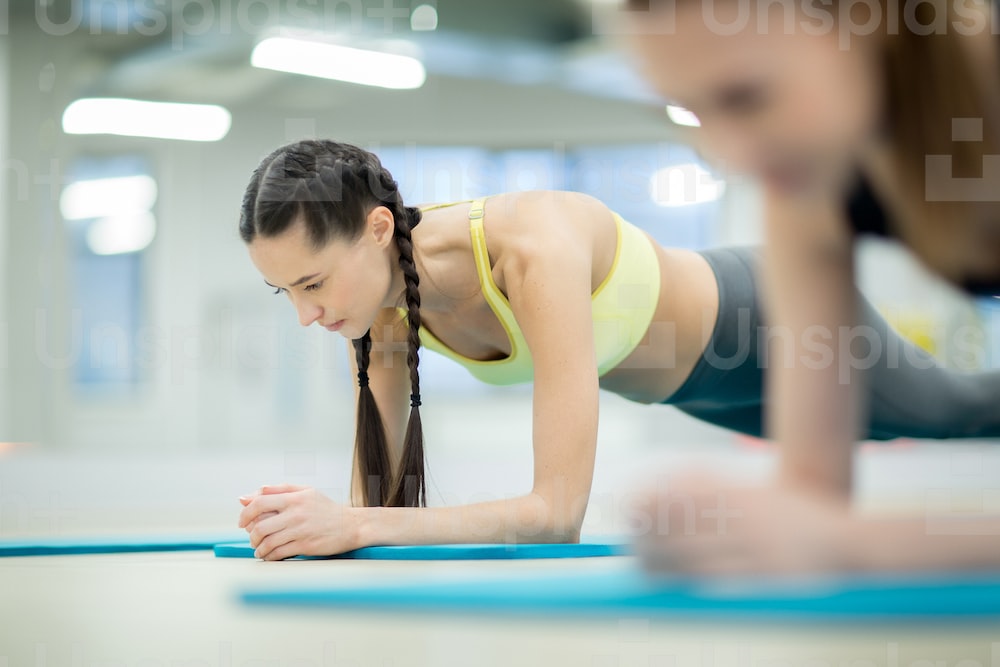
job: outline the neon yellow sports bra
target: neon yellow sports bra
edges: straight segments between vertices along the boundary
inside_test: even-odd
[[[650,241],[642,231],[614,214],[617,230],[617,248],[610,272],[592,294],[594,338],[599,375],[603,375],[617,366],[635,349],[645,334],[653,317],[659,298],[660,276],[658,259]],[[533,381],[533,367],[530,351],[508,301],[493,280],[483,225],[485,198],[472,201],[469,216],[473,253],[483,296],[507,333],[511,346],[511,355],[498,360],[482,361],[468,358],[456,353],[445,345],[425,327],[420,330],[422,345],[454,360],[465,367],[479,380],[493,385],[508,385]],[[443,208],[454,204],[427,206],[423,211]]]

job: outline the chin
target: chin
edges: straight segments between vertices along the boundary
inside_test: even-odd
[[[349,340],[357,340],[363,337],[374,326],[376,317],[377,316],[373,315],[368,319],[363,317],[353,318],[345,320],[344,324],[337,333]]]
[[[360,329],[354,324],[349,323],[342,328],[338,333],[346,339],[351,340],[357,340],[362,338],[369,330],[369,328]]]
[[[345,328],[341,329],[338,333],[344,338],[351,341],[357,340],[363,337],[365,333],[364,331],[356,331],[353,327],[349,329]]]

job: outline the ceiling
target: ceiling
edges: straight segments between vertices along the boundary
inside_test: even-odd
[[[317,89],[317,80],[254,68],[249,63],[249,53],[261,35],[279,28],[317,31],[360,45],[406,40],[420,50],[431,83],[475,79],[507,86],[547,86],[578,95],[646,101],[652,97],[617,52],[593,37],[593,6],[585,0],[51,0],[11,4],[11,20],[58,27],[62,33],[75,26],[74,58],[80,69],[73,95],[124,96],[173,101],[194,101],[246,106],[308,108],[350,103],[373,93],[365,87],[327,82]],[[415,32],[410,29],[410,11],[415,6],[428,3],[437,6],[438,26],[434,32]]]
[[[128,17],[124,23],[143,23],[147,26],[160,25],[166,28],[160,37],[166,37],[175,23],[200,23],[206,17],[220,25],[226,22],[222,17],[227,16],[234,27],[260,26],[277,17],[284,22],[322,23],[329,28],[334,23],[351,23],[359,20],[381,24],[382,28],[401,33],[409,30],[409,12],[418,5],[429,4],[437,8],[439,29],[496,38],[504,38],[556,44],[587,38],[591,33],[591,5],[585,0],[34,0],[30,2],[12,2],[9,11],[13,18],[33,18],[43,14],[53,23],[62,25],[79,20],[86,28],[102,22],[107,32],[115,32],[115,21]]]

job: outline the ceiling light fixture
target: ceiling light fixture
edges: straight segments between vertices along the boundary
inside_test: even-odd
[[[92,223],[89,227],[86,235],[87,245],[94,254],[101,255],[110,255],[137,252],[146,248],[155,237],[156,229],[155,217],[150,211],[131,215],[102,218]]]
[[[435,6],[427,4],[422,4],[413,9],[410,18],[411,30],[416,31],[432,31],[437,29],[438,25],[438,13]]]
[[[675,105],[666,105],[666,113],[671,121],[678,125],[689,127],[700,127],[701,123],[697,116],[690,111],[682,107]]]
[[[105,217],[113,217],[151,210],[157,198],[157,185],[155,180],[147,175],[130,176],[76,181],[66,186],[60,196],[60,213],[65,220],[81,220]]]
[[[189,104],[147,101],[122,98],[82,98],[71,103],[63,113],[62,128],[68,134],[103,134],[206,142],[219,141],[227,135],[231,126],[231,114],[227,109],[216,105]]]
[[[413,89],[421,87],[426,79],[426,70],[418,59],[408,56],[344,46],[318,41],[286,37],[270,37],[259,42],[253,50],[250,63],[256,67],[371,86],[393,89]]]

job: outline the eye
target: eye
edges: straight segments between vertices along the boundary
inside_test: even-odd
[[[275,295],[279,295],[287,291],[283,288],[278,288],[277,287],[273,293]]]
[[[766,93],[761,86],[747,84],[743,85],[735,85],[724,91],[719,98],[719,107],[729,112],[740,115],[747,115],[759,111],[766,101]]]
[[[325,281],[319,281],[317,282],[306,286],[302,289],[307,292],[315,291],[321,288]]]

